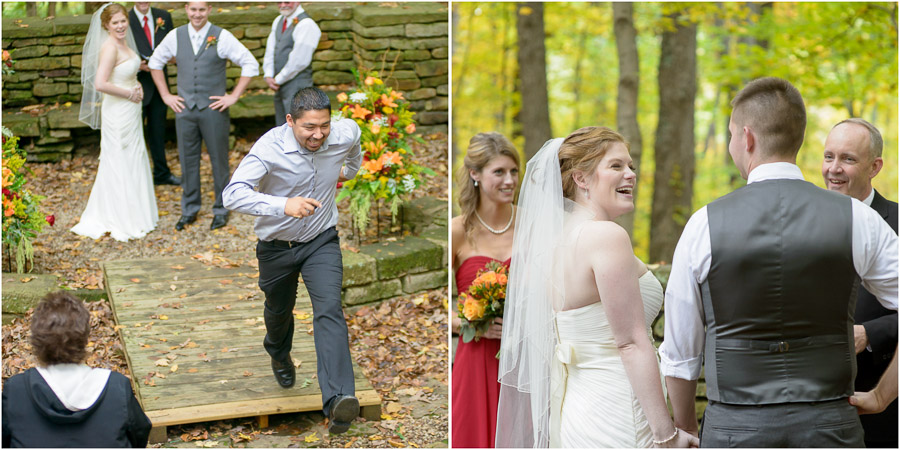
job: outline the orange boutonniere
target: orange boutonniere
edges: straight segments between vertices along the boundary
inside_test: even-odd
[[[208,38],[207,36],[207,41],[205,49],[207,49],[211,46],[212,46],[216,45],[217,40],[216,39],[214,36],[209,36]]]
[[[295,18],[292,19],[292,26],[296,26],[299,22],[299,19],[295,17]]]
[[[155,31],[153,32],[158,32],[160,28],[165,29],[165,23],[163,19],[161,18],[157,18],[156,20],[155,27]]]

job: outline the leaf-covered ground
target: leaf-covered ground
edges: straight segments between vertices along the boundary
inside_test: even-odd
[[[211,209],[214,198],[212,189],[213,181],[208,155],[204,151],[201,163],[201,189],[203,202],[197,221],[179,232],[173,228],[180,216],[181,186],[155,186],[159,218],[157,228],[142,239],[121,243],[107,235],[95,240],[72,233],[69,229],[77,224],[87,202],[97,170],[98,160],[96,155],[80,156],[68,161],[53,163],[27,165],[33,172],[27,185],[34,193],[47,196],[42,205],[43,212],[57,216],[55,226],[46,226],[34,241],[34,272],[57,274],[70,288],[102,289],[102,277],[99,266],[101,260],[145,258],[161,256],[188,256],[204,252],[220,253],[253,250],[257,238],[253,230],[254,217],[232,212],[227,226],[213,231],[208,229],[213,217]],[[443,134],[424,136],[425,143],[412,143],[417,162],[437,172],[419,191],[411,197],[430,196],[446,200],[448,191],[447,172],[447,137]],[[356,248],[359,244],[379,240],[374,217],[365,237],[352,234],[346,200],[338,205],[340,213],[338,228],[344,248]],[[230,167],[233,171],[250,149],[255,140],[238,138],[230,154]],[[181,175],[177,151],[171,142],[167,153],[169,167],[175,175]],[[380,208],[383,235],[391,222],[389,209],[384,206]],[[4,257],[4,270],[10,270]]]
[[[353,356],[384,400],[382,421],[366,422],[358,419],[348,433],[330,438],[322,412],[271,416],[268,428],[260,429],[254,419],[232,420],[171,427],[164,447],[447,447],[447,409],[448,398],[447,297],[445,289],[387,300],[374,305],[346,311]],[[212,172],[205,152],[201,166],[203,205],[197,222],[179,233],[173,228],[180,215],[180,186],[155,186],[160,217],[157,229],[140,240],[117,242],[107,235],[96,240],[76,235],[68,230],[76,224],[88,198],[98,164],[96,154],[50,164],[29,164],[34,173],[27,186],[34,192],[47,197],[42,206],[47,214],[56,215],[56,225],[46,227],[34,242],[35,255],[34,272],[57,274],[62,284],[70,288],[103,289],[99,261],[202,254],[212,256],[230,252],[253,250],[256,239],[253,229],[253,217],[232,212],[228,226],[211,232]],[[104,367],[129,375],[121,344],[117,337],[113,317],[106,301],[88,303],[92,316],[88,365]],[[31,313],[2,327],[2,380],[35,365],[27,339]],[[447,139],[444,134],[425,136],[425,144],[413,144],[418,162],[437,173],[415,197],[427,195],[447,199]],[[379,240],[373,225],[365,236],[353,236],[348,215],[342,214],[338,225],[343,247],[353,250],[360,244]],[[230,165],[233,170],[251,147],[253,140],[238,139],[230,155]],[[169,147],[167,154],[171,171],[180,176],[176,150]],[[390,223],[389,211],[381,207],[382,229]],[[339,210],[346,211],[345,205],[338,204]]]
[[[447,299],[446,290],[436,290],[423,293],[390,299],[373,306],[365,306],[344,313],[349,325],[352,355],[382,398],[382,420],[369,422],[359,418],[347,433],[329,437],[325,418],[320,412],[287,414],[270,417],[269,427],[261,429],[254,418],[238,419],[170,427],[166,442],[155,447],[369,447],[373,448],[408,447],[446,447],[448,431],[447,415],[448,393]],[[87,363],[93,367],[105,367],[129,376],[121,345],[116,335],[112,314],[106,301],[88,302],[92,317],[92,331],[88,345],[89,357]],[[2,328],[2,372],[4,380],[33,366],[35,362],[27,340],[31,312]]]

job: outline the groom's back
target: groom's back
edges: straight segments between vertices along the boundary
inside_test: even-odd
[[[776,179],[752,183],[708,205],[711,260],[709,276],[701,288],[707,325],[706,362],[710,399],[734,404],[756,404],[828,400],[850,395],[855,367],[852,363],[852,318],[858,282],[852,255],[852,205],[850,199],[821,189],[803,180]]]

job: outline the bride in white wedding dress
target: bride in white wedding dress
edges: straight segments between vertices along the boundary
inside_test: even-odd
[[[94,129],[101,128],[101,148],[98,171],[88,202],[77,225],[71,229],[74,233],[96,239],[108,232],[118,241],[141,238],[156,227],[158,214],[150,167],[143,135],[141,102],[143,91],[136,77],[140,63],[130,31],[125,8],[118,4],[108,3],[95,13],[84,45],[82,79],[84,91],[79,119]]]
[[[611,220],[634,209],[632,194],[637,179],[623,136],[605,127],[585,127],[564,138],[551,140],[528,162],[520,194],[501,350],[500,372],[501,390],[497,424],[497,447],[696,447],[700,440],[674,427],[669,415],[650,327],[664,302],[661,285],[643,263],[635,257],[627,231]]]

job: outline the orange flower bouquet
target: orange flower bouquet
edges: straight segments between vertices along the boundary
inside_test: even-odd
[[[366,229],[371,203],[382,200],[389,205],[393,221],[395,221],[404,197],[408,195],[424,184],[424,177],[436,175],[434,171],[415,162],[409,141],[425,142],[415,134],[416,126],[413,117],[415,113],[409,109],[409,104],[402,93],[386,85],[379,77],[377,72],[360,73],[354,70],[359,80],[357,89],[349,94],[342,92],[337,96],[340,116],[352,119],[360,126],[363,162],[356,178],[343,183],[337,201],[350,197],[349,211],[353,217],[353,225],[363,233]]]
[[[479,271],[475,279],[466,291],[459,295],[457,307],[461,324],[460,329],[462,336],[463,342],[478,341],[493,323],[496,317],[503,317],[505,299],[508,280],[508,268],[496,261],[492,261]]]

